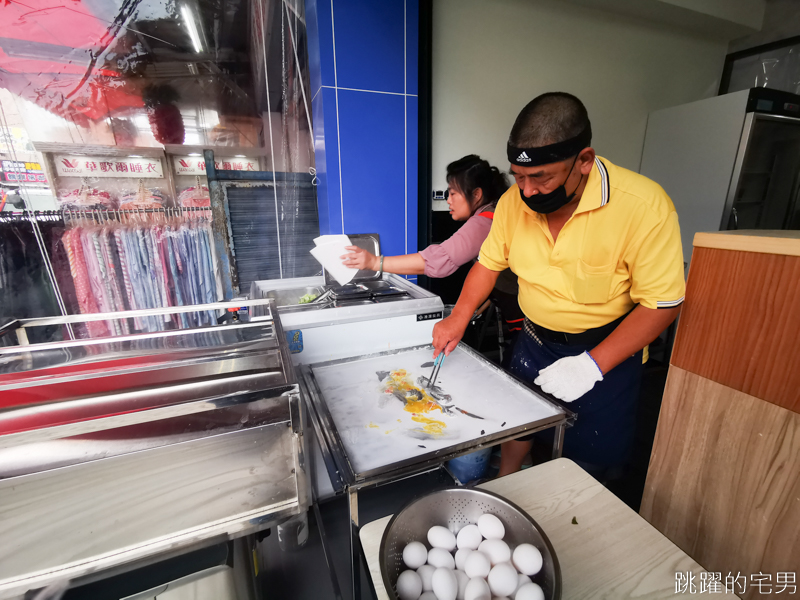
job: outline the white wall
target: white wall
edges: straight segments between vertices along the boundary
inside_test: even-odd
[[[796,0],[767,0],[762,29],[758,32],[741,38],[732,40],[727,50],[731,53],[752,48],[761,45],[800,35],[800,3]]]
[[[434,189],[444,189],[446,164],[466,154],[477,153],[503,170],[509,168],[504,148],[516,115],[529,100],[546,91],[564,91],[577,95],[587,105],[594,133],[593,147],[601,155],[622,166],[638,171],[648,112],[716,95],[727,48],[725,40],[709,40],[641,19],[614,14],[562,1],[544,0],[436,0],[433,4],[433,47],[432,164]]]
[[[728,20],[744,25],[759,27],[764,17],[765,5],[767,0],[662,0],[660,1],[711,16]]]

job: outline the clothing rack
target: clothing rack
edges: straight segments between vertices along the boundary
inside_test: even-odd
[[[219,301],[223,294],[210,219],[202,212],[161,207],[121,209],[65,209],[56,212],[66,220],[57,240],[64,251],[69,268],[60,270],[62,280],[71,282],[75,292],[73,313],[92,314],[204,304]],[[161,317],[134,317],[130,320],[89,321],[85,325],[88,337],[125,334],[131,331],[151,332],[218,323],[216,314],[194,311]],[[171,214],[204,218],[178,219],[140,219],[145,214],[149,216]]]
[[[119,209],[84,209],[68,208],[52,211],[0,211],[0,222],[9,222],[33,219],[39,221],[61,221],[85,219],[123,221],[122,216],[140,216],[153,213],[162,214],[168,217],[182,217],[186,213],[207,213],[211,211],[211,207],[165,207],[163,208]],[[207,215],[201,214],[201,218]]]
[[[60,211],[32,211],[24,210],[22,211],[0,211],[0,223],[6,223],[17,222],[23,220],[28,220],[33,219],[39,221],[58,221],[63,220]]]

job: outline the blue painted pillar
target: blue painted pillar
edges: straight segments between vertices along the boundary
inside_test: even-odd
[[[418,31],[419,0],[305,0],[307,25],[316,167],[319,183],[317,189],[321,233],[379,233],[385,256],[417,252]]]

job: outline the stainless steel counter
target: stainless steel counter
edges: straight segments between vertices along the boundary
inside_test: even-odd
[[[230,324],[207,328],[7,348],[0,351],[0,598],[13,598],[58,580],[99,577],[106,573],[149,562],[196,547],[252,533],[307,509],[309,502],[303,415],[299,389],[279,321],[270,319],[263,322]]]
[[[12,597],[58,579],[82,576],[205,541],[227,539],[262,529],[272,520],[298,512],[299,496],[291,436],[282,435],[288,422],[171,445],[116,457],[0,481],[0,540],[0,598]]]
[[[405,294],[404,296],[373,299],[360,303],[354,301],[337,303],[329,302],[319,305],[301,304],[291,307],[279,307],[282,325],[287,330],[297,328],[304,329],[388,319],[403,316],[411,316],[415,319],[417,314],[429,315],[443,310],[441,298],[397,275],[384,273],[381,280]],[[250,299],[268,298],[270,293],[284,302],[297,298],[310,291],[314,293],[327,291],[329,287],[322,276],[280,280],[270,280],[252,282],[250,293]],[[441,319],[441,316],[426,318],[425,324],[434,322]],[[259,318],[263,309],[256,308],[255,319]]]

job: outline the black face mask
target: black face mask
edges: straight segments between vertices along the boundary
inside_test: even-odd
[[[564,182],[552,192],[535,194],[531,196],[525,196],[521,188],[520,195],[524,203],[532,210],[538,213],[549,214],[561,208],[567,204],[573,199],[582,180],[582,174],[581,179],[572,194],[568,195],[564,185],[569,178],[577,160],[577,154]]]

